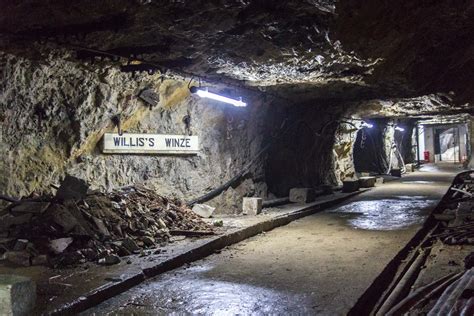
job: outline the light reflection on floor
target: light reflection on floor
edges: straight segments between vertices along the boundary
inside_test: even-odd
[[[401,181],[401,183],[408,184],[431,184],[435,182],[433,181],[427,181],[420,180],[416,181]]]
[[[191,314],[196,315],[252,315],[287,314],[296,310],[302,310],[307,313],[314,312],[306,310],[306,306],[311,306],[306,296],[277,291],[267,288],[233,282],[228,282],[206,277],[206,272],[212,269],[211,265],[203,264],[197,266],[193,266],[174,274],[168,274],[157,282],[149,282],[130,291],[131,296],[117,308],[113,298],[102,305],[102,315],[154,315],[158,314],[173,315]],[[82,315],[99,315],[85,311]]]
[[[346,219],[349,224],[355,228],[370,230],[395,230],[407,228],[413,225],[422,223],[425,219],[427,215],[426,208],[432,204],[425,196],[399,196],[398,198],[392,199],[387,199],[360,201],[353,202],[327,212],[336,213]]]

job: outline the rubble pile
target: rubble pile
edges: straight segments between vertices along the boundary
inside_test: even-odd
[[[446,208],[442,214],[436,214],[434,218],[447,224],[442,228],[442,232],[434,236],[440,239],[444,244],[451,245],[460,245],[465,244],[474,245],[474,172],[468,171],[457,175],[449,192],[444,201]]]
[[[110,193],[91,192],[87,193],[87,187],[78,179],[67,177],[58,190],[56,196],[29,198],[14,202],[0,212],[0,254],[5,261],[16,265],[25,266],[43,264],[57,267],[72,265],[89,261],[107,265],[120,262],[120,257],[136,254],[150,254],[149,250],[168,243],[172,235],[199,236],[214,234],[213,227],[202,221],[200,217],[189,209],[144,187],[134,186],[119,189]]]

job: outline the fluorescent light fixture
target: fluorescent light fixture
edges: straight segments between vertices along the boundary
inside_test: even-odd
[[[401,127],[397,126],[396,125],[395,130],[402,131],[406,130],[405,129]]]
[[[238,100],[233,99],[229,98],[213,93],[209,92],[207,88],[203,88],[191,87],[190,89],[191,93],[195,93],[196,94],[202,98],[207,98],[234,105],[234,106],[239,107],[245,107],[248,105],[244,102],[243,102],[241,98]]]
[[[361,125],[361,127],[373,128],[373,124],[367,123],[368,122],[363,122]]]

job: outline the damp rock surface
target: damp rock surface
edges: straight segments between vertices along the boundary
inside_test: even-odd
[[[239,168],[256,154],[268,127],[254,123],[267,115],[268,106],[251,94],[246,97],[252,108],[240,111],[216,102],[209,103],[190,97],[186,81],[182,79],[161,81],[158,76],[143,75],[132,78],[130,74],[121,73],[117,68],[106,66],[99,68],[82,65],[69,59],[69,53],[56,51],[53,55],[44,54],[41,60],[27,59],[7,54],[0,54],[2,90],[0,94],[1,138],[0,142],[1,154],[0,166],[3,171],[0,176],[0,189],[3,193],[14,197],[25,196],[34,192],[47,194],[53,191],[52,185],[59,185],[66,174],[78,177],[87,181],[91,188],[105,191],[139,182],[154,188],[162,194],[188,200],[201,195],[231,178],[239,172]],[[199,137],[201,150],[197,156],[106,155],[101,153],[101,142],[104,132],[118,132],[111,119],[121,113],[121,126],[124,132],[173,134],[184,135],[190,133]],[[151,109],[136,97],[144,87],[149,87],[161,95],[160,105]],[[237,189],[248,194],[254,194],[254,182],[250,179]],[[186,129],[183,119],[188,114],[191,118],[190,130]],[[257,161],[254,171],[255,177],[261,172]],[[236,196],[236,205],[241,203]]]
[[[19,3],[6,1],[2,4],[5,14],[0,17],[0,28],[6,31],[0,35],[0,47],[6,50],[31,54],[29,45],[38,38],[47,39],[59,46],[67,43],[101,50],[127,58],[131,55],[157,64],[161,67],[202,76],[210,80],[261,88],[281,96],[309,101],[316,99],[379,99],[383,97],[414,97],[438,92],[454,94],[458,105],[472,100],[472,85],[469,81],[469,75],[472,71],[472,38],[474,8],[468,0],[454,3],[430,1],[407,3],[403,1],[367,1],[363,3],[354,0],[268,1],[155,1],[103,1],[92,4],[83,2],[71,3],[52,2],[44,3],[38,0]]]

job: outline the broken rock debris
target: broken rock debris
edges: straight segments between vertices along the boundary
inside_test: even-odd
[[[435,236],[445,244],[450,245],[474,245],[474,179],[474,172],[468,171],[459,174],[455,179],[450,190],[445,198],[444,205],[446,208],[443,213],[434,215],[435,219],[445,223],[442,227],[442,232]]]
[[[149,189],[138,186],[130,186],[108,193],[93,192],[85,193],[87,186],[83,181],[70,177],[61,184],[57,196],[47,196],[22,200],[12,203],[0,212],[0,257],[8,263],[17,266],[25,266],[41,264],[47,264],[58,267],[91,261],[106,265],[116,264],[121,261],[119,257],[135,254],[143,254],[143,250],[168,243],[171,235],[199,237],[214,234],[214,227],[201,220],[200,216],[180,204],[160,195]]]
[[[211,217],[216,208],[205,204],[195,204],[192,209],[193,212],[204,218],[208,218]]]

